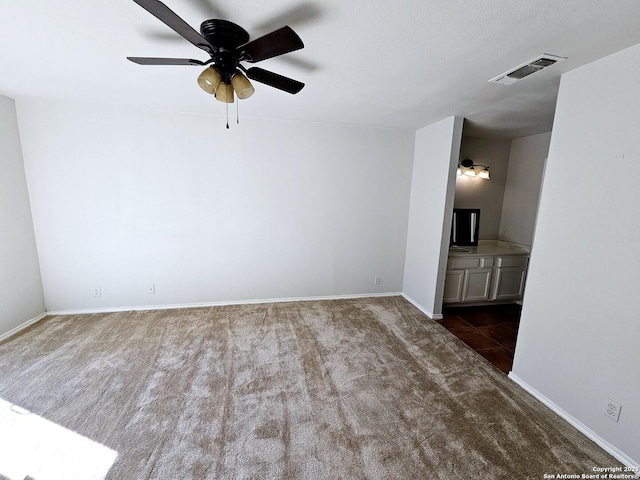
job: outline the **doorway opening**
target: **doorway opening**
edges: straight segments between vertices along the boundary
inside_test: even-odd
[[[512,368],[522,305],[516,304],[464,307],[444,307],[443,312],[443,318],[439,323],[464,343],[504,373],[508,374]]]

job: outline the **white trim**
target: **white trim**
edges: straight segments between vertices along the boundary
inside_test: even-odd
[[[578,430],[608,453],[614,457],[626,466],[637,469],[640,465],[620,450],[601,437],[588,427],[561,408],[551,400],[524,381],[512,372],[508,373],[509,378],[520,386],[526,391]],[[640,478],[640,472],[635,475]]]
[[[41,320],[48,315],[48,311],[41,314],[21,324],[9,331],[3,334],[0,334],[0,342],[7,339],[33,324]]]
[[[435,314],[431,312],[426,309],[413,299],[404,293],[400,293],[402,294],[400,295],[412,304],[422,312],[430,318],[434,320],[439,320],[443,319],[443,315],[441,314]]]
[[[47,312],[48,315],[73,315],[80,314],[109,313],[135,311],[166,310],[172,309],[195,308],[235,305],[241,305],[267,303],[281,303],[286,302],[309,301],[331,300],[379,297],[401,296],[401,292],[388,292],[386,293],[372,293],[324,296],[263,299],[242,300],[183,304],[151,305],[114,307],[79,309],[52,311]]]

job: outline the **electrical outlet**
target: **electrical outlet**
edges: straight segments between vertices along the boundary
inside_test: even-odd
[[[155,294],[155,285],[148,285],[147,288],[147,294]]]
[[[375,276],[374,279],[374,284],[376,285],[380,285],[381,283],[381,277],[379,276]]]
[[[619,420],[621,409],[621,405],[608,397],[605,404],[605,409],[604,411],[605,415],[617,423]]]
[[[101,287],[99,286],[93,286],[92,288],[92,292],[94,297],[101,297]]]

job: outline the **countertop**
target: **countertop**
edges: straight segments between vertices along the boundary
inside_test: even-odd
[[[478,256],[490,255],[492,256],[499,255],[503,256],[510,255],[529,255],[529,248],[528,246],[499,241],[489,240],[480,240],[478,246],[466,246],[462,247],[452,246],[449,250],[449,257]]]

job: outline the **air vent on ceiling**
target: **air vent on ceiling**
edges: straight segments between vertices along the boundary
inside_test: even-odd
[[[489,82],[498,83],[505,85],[510,85],[532,74],[566,59],[567,58],[548,54],[541,54],[533,59],[489,80]]]

